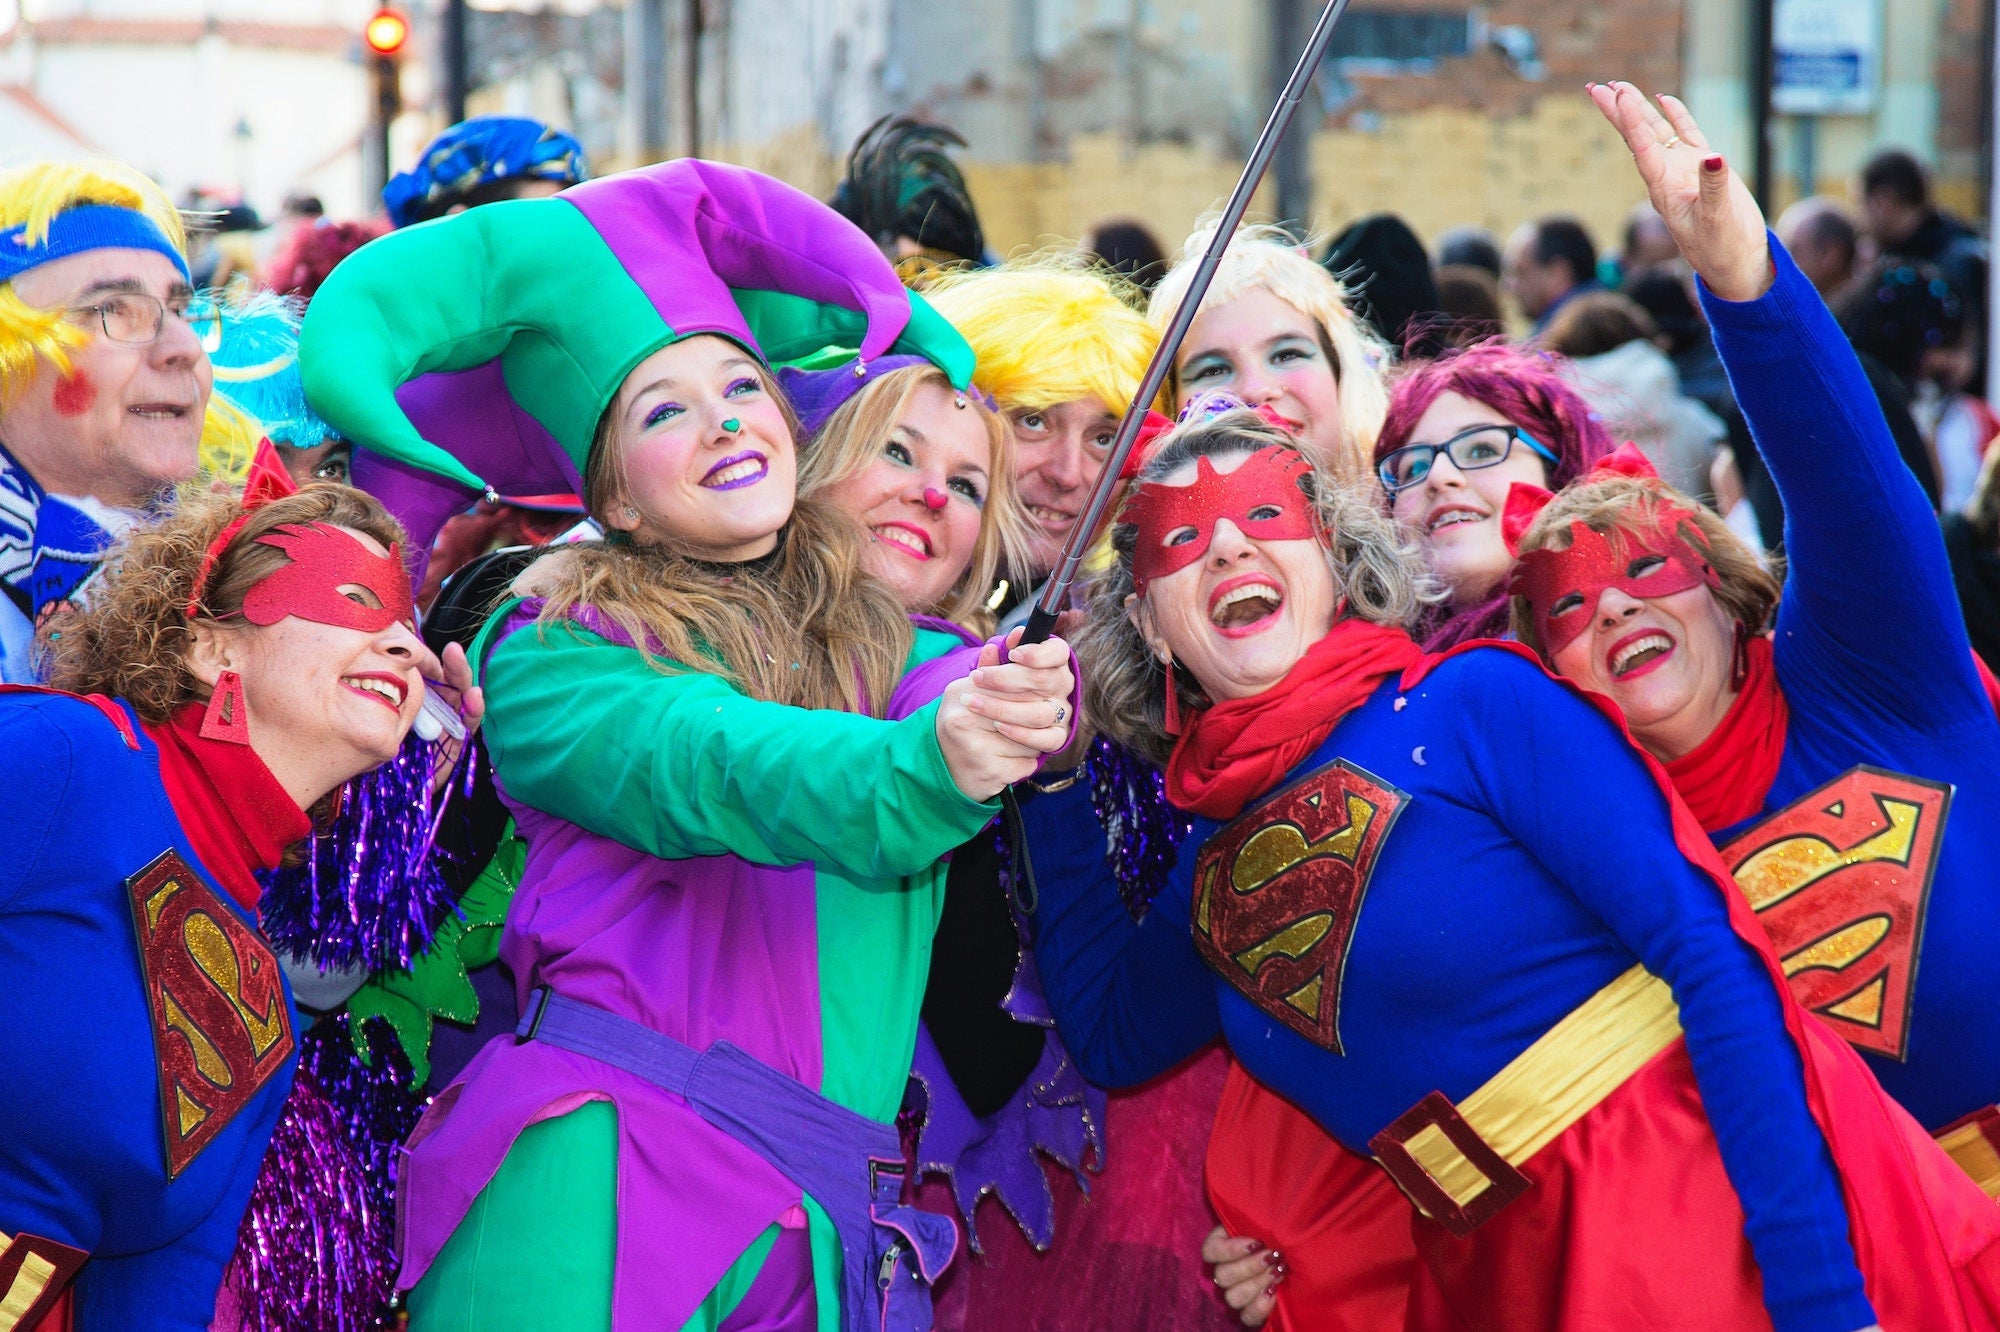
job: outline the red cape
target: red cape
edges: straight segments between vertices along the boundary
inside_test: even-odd
[[[1808,1105],[1829,1143],[1846,1189],[1851,1237],[1871,1301],[1886,1332],[2000,1332],[2000,1206],[1996,1206],[1879,1086],[1856,1052],[1796,1003],[1762,927],[1658,761],[1637,744],[1611,700],[1549,675],[1598,707],[1628,739],[1668,801],[1676,844],[1689,861],[1708,873],[1727,904],[1732,928],[1764,961],[1803,1062]],[[1232,1069],[1206,1159],[1211,1202],[1229,1232],[1257,1237],[1284,1254],[1288,1271],[1270,1326],[1280,1332],[1370,1332],[1403,1325],[1402,1281],[1416,1257],[1409,1204],[1381,1170],[1335,1143],[1309,1117],[1238,1069]],[[1516,642],[1475,641],[1429,657],[1403,673],[1401,688],[1412,689],[1441,662],[1470,649],[1504,649],[1543,666],[1534,653]]]

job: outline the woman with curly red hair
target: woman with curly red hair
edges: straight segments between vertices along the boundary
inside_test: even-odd
[[[9,797],[0,808],[0,839],[11,851],[0,878],[0,1054],[34,1076],[0,1080],[0,1222],[17,1273],[6,1310],[29,1328],[66,1299],[76,1331],[207,1328],[262,1157],[292,1080],[298,1042],[290,987],[259,925],[260,872],[275,867],[347,781],[394,756],[441,665],[416,634],[400,527],[375,500],[349,488],[319,485],[250,504],[220,495],[185,495],[167,520],[137,529],[109,561],[100,596],[43,631],[49,688],[10,687],[0,695],[0,751],[8,756]]]

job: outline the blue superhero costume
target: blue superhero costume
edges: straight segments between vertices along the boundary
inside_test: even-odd
[[[1816,292],[1774,239],[1775,286],[1755,302],[1731,303],[1702,290],[1703,306],[1738,400],[1785,502],[1788,572],[1772,645],[1775,670],[1789,716],[1778,772],[1755,817],[1707,829],[1778,944],[1801,1000],[1859,1048],[1886,1090],[1932,1130],[2000,1101],[2000,1021],[1988,944],[2000,928],[1994,865],[2000,861],[2000,725],[1979,678],[1935,515],[1903,463],[1855,355]]]
[[[1358,891],[1338,905],[1317,962],[1334,988],[1337,1055],[1253,1001],[1204,962],[1190,931],[1198,852],[1220,829],[1200,819],[1151,915],[1135,926],[1105,881],[1087,792],[1038,797],[1026,809],[1041,890],[1036,957],[1065,1042],[1092,1081],[1123,1086],[1154,1075],[1220,1033],[1250,1073],[1300,1106],[1346,1146],[1365,1155],[1378,1134],[1434,1090],[1460,1102],[1579,1005],[1638,962],[1672,986],[1707,1116],[1742,1206],[1772,1319],[1779,1329],[1854,1329],[1874,1321],[1848,1237],[1841,1185],[1825,1140],[1809,1113],[1800,1062],[1761,958],[1734,933],[1717,887],[1679,853],[1663,793],[1613,724],[1529,663],[1501,649],[1476,649],[1445,660],[1405,696],[1387,681],[1278,786],[1325,774],[1365,802],[1367,814],[1347,806],[1347,826],[1368,825],[1351,852]],[[1545,774],[1591,773],[1590,783],[1546,784]]]
[[[206,1329],[263,1152],[292,1079],[296,1047],[289,990],[254,921],[226,887],[243,876],[204,862],[163,777],[161,746],[124,703],[38,691],[0,692],[0,752],[8,756],[8,798],[0,804],[0,977],[0,1046],[12,1071],[0,1084],[0,1327],[35,1327],[68,1279],[77,1332]]]

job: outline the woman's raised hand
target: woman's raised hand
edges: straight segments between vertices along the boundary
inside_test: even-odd
[[[937,716],[937,736],[949,772],[958,788],[972,800],[990,800],[1008,786],[1033,774],[1044,755],[1063,749],[1075,724],[1070,649],[1060,637],[1027,646],[1018,645],[1019,629],[1008,638],[1008,660],[1001,662],[999,649],[991,643],[982,648],[974,672],[947,688]]]
[[[1688,109],[1676,97],[1661,95],[1656,108],[1637,87],[1627,82],[1588,85],[1588,92],[1602,114],[1623,135],[1655,209],[1670,230],[1682,254],[1716,295],[1728,301],[1754,300],[1768,290],[1775,276],[1768,249],[1764,216],[1743,182],[1708,142]]]

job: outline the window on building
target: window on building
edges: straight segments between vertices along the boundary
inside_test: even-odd
[[[1334,35],[1327,59],[1348,72],[1365,73],[1377,68],[1404,70],[1433,67],[1441,59],[1464,56],[1474,50],[1479,23],[1473,11],[1465,9],[1410,10],[1406,9],[1354,9],[1345,14]]]

